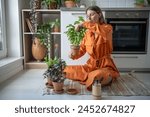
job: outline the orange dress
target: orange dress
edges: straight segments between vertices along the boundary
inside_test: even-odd
[[[85,65],[69,65],[65,68],[64,72],[66,73],[66,78],[78,81],[86,85],[87,89],[91,89],[91,86],[95,78],[103,78],[102,83],[107,81],[108,77],[112,77],[114,81],[118,76],[119,78],[119,72],[114,63],[111,57],[112,49],[113,51],[112,42],[112,26],[108,24],[102,24],[85,22],[84,21],[83,26],[87,28],[85,35],[80,45],[80,49],[78,55],[72,57],[74,58],[71,59],[77,59],[81,57],[87,52],[90,56],[89,60],[87,61]]]

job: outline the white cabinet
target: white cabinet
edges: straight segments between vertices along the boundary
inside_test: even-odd
[[[141,70],[145,70],[143,69],[147,68],[145,69],[150,68],[150,64],[149,60],[150,56],[146,54],[141,55],[139,54],[134,54],[136,55],[132,54],[116,54],[114,55],[113,53],[112,57],[113,55],[113,59],[117,67],[121,69],[125,69],[138,70],[138,69]]]
[[[66,27],[68,24],[73,24],[75,20],[77,20],[79,16],[83,16],[84,17],[86,16],[85,11],[61,11],[61,33],[62,31],[61,36],[61,58],[66,61],[67,65],[76,65],[85,64],[89,57],[86,53],[83,57],[82,57],[77,60],[74,60],[70,59],[68,55],[69,55],[70,49],[70,42],[69,42],[67,37],[65,33],[63,33],[67,30]]]

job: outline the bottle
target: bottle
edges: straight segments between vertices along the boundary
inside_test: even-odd
[[[95,80],[92,86],[92,95],[96,97],[101,97],[101,84],[99,80]]]

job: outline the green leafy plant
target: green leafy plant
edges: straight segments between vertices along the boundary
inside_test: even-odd
[[[52,22],[48,21],[48,22],[41,24],[37,26],[37,32],[36,36],[40,39],[41,44],[45,45],[48,49],[49,48],[51,47],[51,34],[52,26]]]
[[[82,0],[63,0],[65,1],[69,1],[80,2]]]
[[[57,17],[54,22],[52,22],[53,31],[56,32],[60,32],[60,21]]]
[[[62,60],[57,58],[56,56],[54,59],[53,59],[46,57],[45,56],[45,61],[48,66],[48,68],[43,75],[49,77],[51,81],[56,82],[63,82],[65,80],[64,73],[63,71],[66,65],[65,61]]]
[[[42,3],[45,3],[47,6],[51,4],[52,3],[57,2],[57,0],[42,0]]]
[[[144,5],[144,0],[136,0],[135,4],[138,5]]]
[[[53,23],[54,26],[56,26],[60,27],[60,21],[57,17]]]
[[[55,3],[60,7],[61,5],[61,0],[42,0],[42,4],[46,4],[47,8],[50,4]]]
[[[79,16],[77,21],[74,22],[74,24],[70,24],[66,26],[67,30],[65,33],[67,34],[68,39],[72,45],[79,45],[84,36],[86,29],[84,28],[82,28],[78,31],[75,30],[75,25],[78,24],[79,24],[84,21],[84,18],[81,16]]]

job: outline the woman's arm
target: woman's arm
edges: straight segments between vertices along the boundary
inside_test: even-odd
[[[78,31],[82,28],[83,28],[83,21],[82,23],[75,25],[75,30]]]
[[[69,57],[73,59],[74,60],[79,58],[83,56],[86,52],[85,41],[85,37],[84,37],[80,45],[80,47],[79,51],[77,55],[73,55],[72,52],[70,53]]]
[[[109,45],[109,50],[111,54],[113,50],[113,44],[112,37],[113,29],[111,25],[108,25],[107,28],[107,37],[106,38],[108,39]]]

